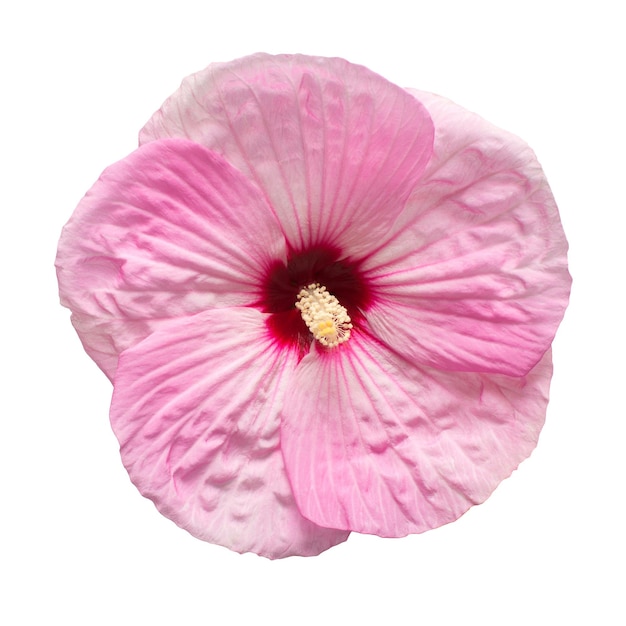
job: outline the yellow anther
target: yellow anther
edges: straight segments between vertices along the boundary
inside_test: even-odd
[[[318,324],[318,334],[322,337],[328,337],[332,336],[335,332],[334,326],[331,321],[330,326],[326,323]]]
[[[334,347],[348,340],[353,326],[345,308],[339,302],[336,297],[329,293],[326,288],[317,283],[313,283],[301,290],[297,296],[298,300],[295,305],[300,311],[304,321],[316,340],[326,347]]]

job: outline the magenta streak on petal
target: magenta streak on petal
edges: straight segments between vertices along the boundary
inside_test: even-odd
[[[419,180],[430,158],[434,133],[432,122],[424,107],[408,93],[363,67],[352,65],[340,59],[323,59],[298,55],[274,57],[260,54],[224,64],[216,64],[189,78],[152,118],[140,134],[142,143],[168,136],[187,136],[219,152],[258,185],[278,217],[291,247],[299,250],[324,244],[340,248],[347,257],[360,258],[385,235],[391,222],[399,215],[411,191]]]
[[[437,371],[412,365],[362,332],[331,354],[315,352],[301,360],[284,402],[281,424],[281,443],[288,473],[299,508],[305,516],[318,524],[385,536],[402,536],[440,526],[457,518],[471,506],[481,502],[527,457],[535,446],[545,415],[551,371],[550,354],[525,378]]]

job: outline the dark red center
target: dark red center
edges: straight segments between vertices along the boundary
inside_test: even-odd
[[[270,269],[262,289],[261,307],[263,311],[271,314],[268,323],[271,333],[279,343],[298,349],[303,356],[309,349],[312,337],[295,305],[299,291],[313,282],[323,285],[347,310],[356,328],[371,300],[371,292],[357,262],[341,258],[340,251],[333,248],[319,246],[302,251],[290,254],[287,264],[276,262]]]

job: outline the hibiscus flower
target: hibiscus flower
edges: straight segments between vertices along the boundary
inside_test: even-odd
[[[568,301],[567,245],[552,194],[533,152],[520,140],[439,96],[400,89],[368,70],[339,59],[258,55],[212,66],[187,79],[140,132],[140,148],[106,170],[78,206],[62,234],[57,260],[61,297],[86,350],[114,383],[111,419],[131,481],[165,515],[200,539],[273,558],[316,554],[346,539],[350,530],[393,538],[421,532],[455,520],[473,505],[483,502],[535,447],[545,416],[551,372],[550,346]]]

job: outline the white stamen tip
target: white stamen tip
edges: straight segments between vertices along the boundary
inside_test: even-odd
[[[298,293],[296,305],[304,321],[316,340],[326,347],[335,347],[349,339],[353,325],[345,307],[340,304],[336,297],[329,293],[326,288],[318,283],[312,283]]]

